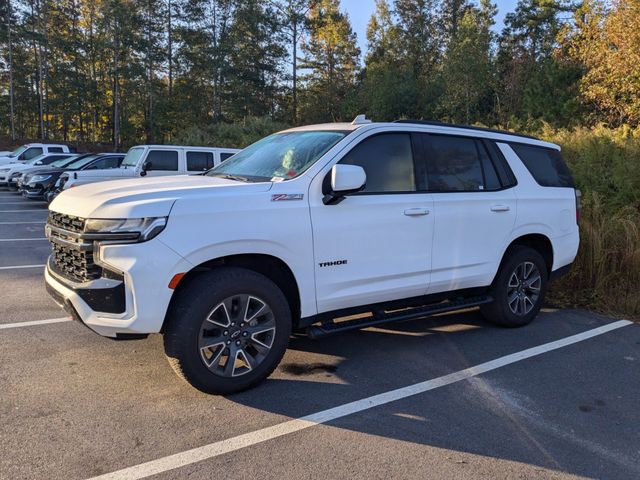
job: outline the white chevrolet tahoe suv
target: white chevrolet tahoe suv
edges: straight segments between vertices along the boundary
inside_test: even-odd
[[[306,330],[311,337],[478,305],[488,321],[510,327],[528,324],[539,311],[550,279],[567,271],[578,251],[578,196],[558,146],[529,137],[497,131],[424,122],[371,123],[360,116],[352,123],[325,124],[290,129],[264,138],[202,176],[177,176],[108,182],[64,191],[51,204],[46,232],[54,248],[45,272],[48,291],[71,316],[101,335],[116,338],[135,338],[160,331],[170,364],[180,376],[201,391],[223,394],[249,388],[266,378],[282,359],[292,330]]]
[[[62,173],[56,185],[59,189],[67,189],[81,185],[110,180],[149,176],[166,176],[182,174],[200,174],[212,168],[241,150],[237,149],[193,146],[155,145],[139,145],[129,149],[119,168],[94,169]]]

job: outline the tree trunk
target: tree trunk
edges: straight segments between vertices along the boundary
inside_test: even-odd
[[[113,114],[114,117],[113,122],[113,142],[116,152],[120,147],[120,108],[119,101],[120,103],[119,94],[119,52],[120,44],[118,19],[116,19],[114,22],[114,85]]]
[[[12,15],[11,0],[8,0],[7,7],[8,54],[9,68],[9,92],[10,114],[10,121],[11,137],[12,141],[16,141],[15,124],[14,97],[14,82],[13,59],[12,29]]]
[[[294,17],[293,24],[292,34],[293,50],[293,56],[292,79],[293,84],[292,93],[293,121],[293,125],[297,125],[298,116],[297,113],[297,53],[298,31],[297,32],[298,24],[298,19]]]
[[[173,59],[172,50],[173,46],[172,25],[172,1],[168,0],[168,85],[169,99],[171,99],[173,90]]]

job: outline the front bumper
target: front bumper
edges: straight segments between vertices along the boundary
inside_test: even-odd
[[[123,280],[119,283],[115,280],[109,284],[95,284],[105,279],[101,279],[83,284],[76,283],[62,277],[48,264],[45,270],[45,279],[47,290],[54,300],[71,315],[95,332],[106,337],[117,338],[156,333],[161,330],[173,291],[167,287],[174,274],[189,271],[192,266],[156,238],[151,241],[137,244],[105,245],[100,247],[100,263],[113,272],[119,272]]]

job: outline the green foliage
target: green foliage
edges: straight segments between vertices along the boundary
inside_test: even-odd
[[[539,133],[543,138],[561,145],[563,154],[572,171],[578,187],[583,193],[581,225],[581,244],[577,258],[570,275],[552,286],[551,299],[560,305],[580,305],[631,318],[640,318],[640,213],[640,130],[624,126],[614,129],[602,127],[554,130],[546,125]]]
[[[229,148],[243,148],[272,133],[288,128],[289,125],[279,122],[275,122],[268,117],[248,117],[244,122],[231,124],[225,123],[210,124],[202,127],[194,126],[184,129],[174,137],[174,142],[178,144],[193,145],[223,145]]]

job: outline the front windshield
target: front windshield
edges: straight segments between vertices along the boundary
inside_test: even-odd
[[[22,153],[29,147],[25,146],[20,146],[11,152],[8,156],[11,157],[17,157]]]
[[[340,140],[346,136],[348,132],[338,131],[294,131],[274,134],[253,144],[206,173],[206,175],[232,178],[247,181],[278,181],[292,179],[303,173]]]
[[[71,170],[74,170],[79,169],[86,165],[92,161],[97,158],[98,155],[90,155],[77,159],[79,158],[75,158],[65,167]]]
[[[135,167],[138,163],[138,162],[144,151],[144,148],[140,147],[134,147],[129,150],[126,155],[121,165],[123,167]]]
[[[49,164],[49,166],[58,168],[59,167],[65,167],[72,163],[72,162],[76,161],[76,156],[71,157],[73,158],[66,158],[57,160]]]

